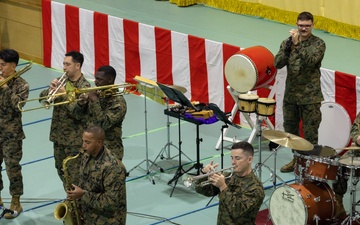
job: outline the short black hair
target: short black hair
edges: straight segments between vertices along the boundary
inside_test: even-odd
[[[4,49],[0,51],[0,59],[1,59],[8,63],[11,62],[15,63],[17,66],[19,61],[19,56],[18,52],[12,49],[7,49],[9,48],[5,49]]]
[[[245,141],[241,141],[243,142],[238,142],[233,144],[231,148],[232,150],[235,149],[241,149],[246,153],[249,155],[253,156],[254,154],[254,150],[253,146],[249,143]]]
[[[72,61],[76,63],[80,63],[80,67],[82,67],[84,61],[84,57],[83,54],[77,51],[71,51],[67,53],[66,52],[65,56],[70,56],[72,57]]]
[[[109,65],[104,65],[106,66],[101,66],[98,70],[98,72],[104,72],[105,75],[108,76],[112,77],[115,81],[116,75],[116,71],[113,67]]]
[[[105,132],[102,127],[95,125],[93,126],[91,126],[87,128],[84,132],[91,133],[95,136],[96,139],[104,141],[105,139]]]
[[[302,21],[307,20],[311,20],[313,22],[314,20],[313,15],[309,12],[303,11],[305,12],[301,12],[298,16],[297,20],[300,21],[298,20]]]

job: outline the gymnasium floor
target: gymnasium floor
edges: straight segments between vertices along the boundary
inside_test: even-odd
[[[130,172],[127,182],[127,200],[128,206],[127,225],[166,224],[171,222],[175,224],[190,225],[198,223],[216,225],[218,198],[211,199],[195,193],[194,188],[186,188],[183,184],[182,176],[174,188],[174,182],[167,184],[174,176],[179,164],[179,125],[181,137],[182,163],[185,171],[196,162],[196,125],[178,120],[170,117],[170,140],[172,144],[169,149],[162,150],[168,142],[167,131],[167,118],[164,112],[165,106],[145,97],[130,94],[125,96],[128,106],[128,111],[123,126],[123,134],[125,150],[124,164]],[[91,1],[68,1],[80,7],[96,10],[141,22],[244,47],[255,45],[261,43],[276,53],[280,41],[287,37],[290,26],[257,18],[233,14],[199,5],[186,8],[180,8],[166,1],[120,0],[112,7],[109,1]],[[53,212],[57,204],[66,197],[54,166],[52,144],[49,140],[49,133],[52,110],[41,109],[23,113],[23,121],[26,137],[24,141],[22,165],[25,188],[21,201],[25,211],[15,220],[1,219],[0,224],[62,224],[54,219]],[[328,47],[323,67],[353,74],[358,72],[359,50],[359,42],[339,37],[320,31],[314,32],[325,39]],[[273,192],[271,176],[275,170],[278,177],[277,182],[281,184],[281,180],[293,182],[294,173],[283,174],[279,172],[280,167],[291,159],[292,153],[289,148],[278,148],[276,160],[276,169],[274,165],[275,158],[268,149],[268,140],[255,138],[253,142],[256,151],[254,164],[261,162],[267,166],[262,167],[261,178],[266,189],[266,198],[262,209],[266,209],[271,201],[271,196]],[[212,161],[221,163],[221,150],[214,149],[221,134],[222,122],[199,126],[200,148],[200,162],[206,164]],[[31,70],[22,75],[31,85],[30,98],[37,98],[40,91],[47,87],[51,80],[61,75],[62,71],[56,71],[34,64]],[[246,127],[238,129],[230,127],[227,136],[246,141],[252,131]],[[8,178],[3,170],[4,188],[1,195],[5,202],[5,207],[9,207]],[[230,166],[229,148],[231,142],[224,142],[224,168]],[[350,194],[344,196],[345,208],[349,209]],[[26,105],[26,107],[35,107],[39,104],[35,101]],[[161,152],[165,158],[157,157]],[[154,161],[159,167],[151,166]],[[164,172],[160,172],[160,166]],[[197,172],[191,169],[191,173]]]

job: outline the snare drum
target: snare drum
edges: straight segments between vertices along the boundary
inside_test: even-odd
[[[348,178],[350,178],[350,174],[352,169],[353,171],[353,177],[360,177],[360,157],[356,156],[353,157],[348,155],[347,154],[344,158],[340,158],[339,161],[340,164],[344,170],[344,176]]]
[[[270,198],[269,210],[273,224],[280,225],[316,225],[314,224],[322,225],[329,224],[334,216],[336,207],[335,196],[332,190],[327,183],[314,181],[312,182],[306,180],[304,184],[293,184],[280,187],[273,192]]]
[[[270,116],[274,115],[274,111],[276,103],[274,99],[266,98],[259,98],[257,102],[256,113],[259,115],[266,116]]]
[[[313,180],[321,181],[336,180],[339,170],[339,164],[340,163],[333,159],[336,157],[336,150],[330,147],[326,146],[315,146],[313,152],[317,154],[311,155],[307,164],[307,168],[305,172],[305,177],[309,178]],[[321,150],[319,150],[315,149],[317,148]],[[311,154],[311,150],[309,153]]]
[[[275,77],[277,70],[274,66],[274,55],[266,48],[262,46],[254,46],[242,50],[231,56],[226,62],[224,71],[226,79],[229,84],[232,88],[240,93],[245,93],[245,92],[259,88],[269,84]]]
[[[241,112],[245,112],[250,113],[255,112],[256,107],[256,103],[259,98],[259,96],[254,94],[240,94],[238,97],[238,101],[239,109]]]

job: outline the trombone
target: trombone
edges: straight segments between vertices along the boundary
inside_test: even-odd
[[[227,168],[216,171],[214,171],[204,174],[196,176],[190,176],[190,175],[185,179],[184,184],[185,187],[189,187],[192,186],[193,182],[200,179],[208,177],[214,174],[220,173],[225,171],[230,170],[230,174],[226,177],[224,178],[226,179],[230,179],[233,174],[233,170],[234,166]],[[199,184],[202,187],[210,184],[212,183],[208,180],[207,180],[205,181],[204,181]]]
[[[26,66],[22,68],[17,72],[11,75],[5,79],[0,82],[0,87],[9,82],[11,79],[19,77],[21,75],[27,71],[31,69],[32,65],[32,62],[31,62],[26,65]]]
[[[73,89],[63,93],[53,93],[49,95],[37,98],[25,100],[18,103],[18,107],[21,112],[33,111],[34,110],[41,109],[46,108],[44,109],[49,109],[50,107],[67,104],[79,101],[81,99],[76,97],[80,94],[83,94],[95,91],[99,92],[100,96],[114,96],[127,94],[133,92],[136,87],[136,84],[123,83],[125,84],[118,84],[108,85],[96,87]],[[21,106],[28,102],[32,102],[34,101],[38,101],[42,102],[42,106],[27,109],[23,109]],[[54,100],[57,97],[62,96],[66,96],[66,100],[59,102],[45,102],[50,99]],[[120,93],[118,88],[124,88]]]

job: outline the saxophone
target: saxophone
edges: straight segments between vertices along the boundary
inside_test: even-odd
[[[77,205],[76,200],[64,200],[63,202],[57,205],[54,211],[54,217],[58,220],[63,219],[65,225],[81,225],[81,218],[78,209]],[[65,186],[66,190],[70,190],[72,188],[71,184],[70,175],[68,171],[67,165],[68,161],[73,160],[80,156],[80,154],[78,154],[74,156],[69,156],[64,159],[62,164],[62,168],[64,172],[64,174]]]

